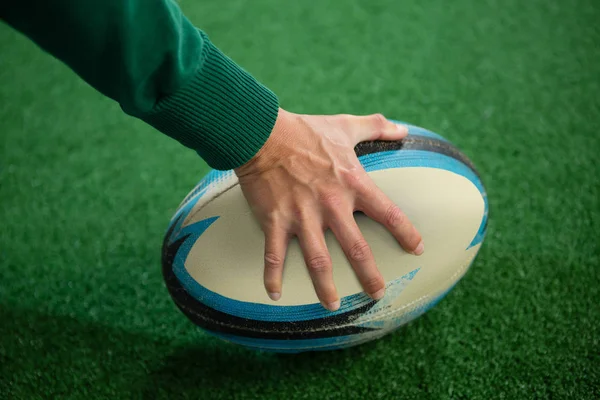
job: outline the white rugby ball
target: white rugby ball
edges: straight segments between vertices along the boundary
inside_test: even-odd
[[[285,262],[282,296],[276,303],[268,297],[263,284],[264,236],[245,199],[233,171],[210,171],[182,202],[171,221],[163,243],[163,275],[170,294],[181,311],[199,327],[225,340],[252,348],[280,352],[299,352],[345,348],[376,339],[394,330],[433,307],[465,274],[480,249],[487,228],[488,205],[485,189],[473,165],[463,153],[444,138],[425,129],[409,125],[409,136],[400,142],[361,142],[355,149],[361,163],[372,179],[406,214],[422,235],[425,245],[425,254],[416,257],[404,251],[384,227],[362,214],[356,214],[357,223],[373,251],[377,266],[386,281],[386,293],[383,299],[374,301],[364,293],[335,236],[330,231],[325,234],[333,262],[335,284],[341,299],[340,309],[332,313],[321,306],[317,298],[297,241],[290,242]]]

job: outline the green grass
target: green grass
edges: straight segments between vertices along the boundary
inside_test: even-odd
[[[358,0],[344,1],[204,0],[181,2],[190,20],[208,32],[215,43],[279,95],[284,108],[302,113],[379,113],[429,128],[451,139],[475,162],[488,189],[492,212],[488,236],[475,264],[460,284],[434,309],[396,333],[360,347],[330,353],[289,356],[256,353],[214,339],[194,327],[173,305],[160,275],[160,243],[168,220],[181,199],[207,170],[194,153],[121,112],[118,106],[91,89],[69,70],[3,24],[0,28],[0,398],[80,398],[325,399],[554,398],[591,399],[600,397],[600,181],[600,7],[595,0],[536,0],[432,1]]]

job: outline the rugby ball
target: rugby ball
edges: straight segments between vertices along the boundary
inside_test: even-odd
[[[467,271],[481,247],[487,227],[488,203],[484,186],[472,163],[460,150],[443,137],[420,127],[408,125],[410,134],[400,142],[362,142],[354,148],[362,165],[374,181],[406,214],[422,235],[425,245],[424,255],[416,256],[405,252],[383,226],[360,213],[355,218],[365,238],[372,248],[377,265],[386,282],[386,295],[380,300],[374,301],[364,293],[335,236],[330,231],[325,234],[333,262],[335,284],[341,299],[341,307],[335,312],[327,311],[318,301],[297,241],[290,242],[285,262],[282,295],[277,302],[269,298],[263,286],[264,236],[245,199],[233,171],[211,170],[184,199],[171,220],[163,242],[162,265],[166,286],[175,303],[188,318],[207,332],[227,341],[255,349],[291,353],[345,348],[380,338],[426,312],[448,293]]]

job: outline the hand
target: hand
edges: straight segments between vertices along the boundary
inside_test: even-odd
[[[325,242],[324,232],[330,228],[342,247],[366,293],[377,300],[384,296],[385,283],[376,266],[374,257],[353,216],[353,211],[361,211],[387,228],[406,251],[418,255],[424,251],[420,235],[404,214],[372,181],[360,163],[354,151],[354,146],[362,141],[381,140],[399,140],[407,136],[407,128],[390,122],[381,115],[361,116],[342,115],[330,116],[314,116],[293,114],[280,109],[274,129],[262,149],[246,164],[235,170],[244,194],[265,235],[264,284],[271,299],[278,300],[281,296],[283,266],[289,240],[297,235],[317,296],[324,307],[333,311],[339,309],[340,301],[334,284],[331,258]]]

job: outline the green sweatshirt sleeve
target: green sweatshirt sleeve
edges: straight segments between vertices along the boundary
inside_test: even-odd
[[[118,102],[126,113],[139,118],[198,153],[212,168],[225,170],[240,166],[254,156],[268,138],[275,123],[279,107],[277,97],[213,45],[205,34],[193,26],[173,0],[0,0],[0,18],[35,42],[40,47],[66,64],[95,89]]]

